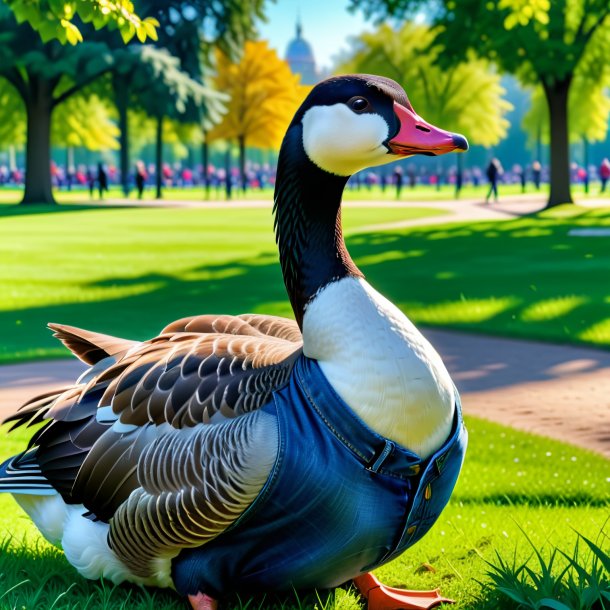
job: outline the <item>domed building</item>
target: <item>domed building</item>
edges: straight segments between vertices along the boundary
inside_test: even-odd
[[[302,27],[299,19],[296,25],[296,37],[288,45],[285,57],[293,73],[301,75],[301,83],[308,85],[316,84],[320,79],[311,45],[302,36]]]

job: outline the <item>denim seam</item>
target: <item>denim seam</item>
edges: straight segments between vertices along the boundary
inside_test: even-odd
[[[299,371],[295,367],[295,373],[299,386],[304,393],[309,403],[337,439],[354,453],[362,461],[365,468],[370,464],[366,457],[359,451],[342,435],[337,431],[329,420],[325,416],[317,405]],[[380,474],[404,481],[410,481],[419,475],[402,475],[381,467],[375,472]],[[380,436],[380,440],[392,443],[396,446],[392,441]],[[354,420],[356,424],[359,424],[354,415],[347,413]],[[422,473],[427,468],[427,464],[422,469]],[[423,461],[420,465],[425,465]],[[393,452],[390,452],[389,458]]]
[[[310,404],[332,433],[339,440],[357,456],[363,461],[365,466],[367,463],[367,458],[363,455],[342,435],[338,432],[327,418],[326,418],[317,405],[314,399],[309,391],[300,374],[297,372],[297,378],[300,387],[306,396]]]

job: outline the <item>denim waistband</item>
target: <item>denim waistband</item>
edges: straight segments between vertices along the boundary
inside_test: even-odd
[[[443,465],[452,449],[457,445],[460,430],[463,425],[459,395],[455,389],[455,412],[452,430],[445,444],[430,458],[424,459],[396,443],[376,433],[340,398],[324,375],[317,361],[302,355],[295,364],[294,373],[300,387],[311,406],[325,423],[334,436],[350,450],[369,470],[403,478],[407,478],[420,475],[430,462],[435,462],[439,473],[443,471]]]

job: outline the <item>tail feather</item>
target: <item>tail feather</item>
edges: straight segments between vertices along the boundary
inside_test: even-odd
[[[105,358],[117,356],[126,352],[138,342],[115,337],[62,324],[49,323],[48,327],[54,332],[54,336],[58,339],[83,362],[92,365]]]
[[[19,494],[48,495],[57,493],[47,479],[42,473],[36,461],[35,455],[36,449],[31,449],[10,458],[0,465],[0,492],[5,492]]]

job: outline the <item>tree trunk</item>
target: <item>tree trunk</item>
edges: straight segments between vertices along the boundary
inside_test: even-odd
[[[156,142],[156,199],[162,199],[163,168],[163,116],[157,117]]]
[[[119,122],[120,136],[119,140],[120,146],[120,169],[121,183],[124,196],[128,197],[130,192],[129,175],[129,144],[128,121],[129,89],[129,79],[123,75],[113,74],[113,85],[115,102],[119,117]]]
[[[550,193],[547,208],[566,203],[573,203],[570,187],[569,149],[568,126],[568,96],[572,78],[567,79],[549,84],[543,83],[549,110],[550,122]]]
[[[246,170],[246,158],[245,137],[242,135],[238,137],[239,149],[239,162],[240,176],[242,191],[245,193],[247,189]]]
[[[50,132],[53,101],[52,97],[53,93],[52,87],[46,79],[29,74],[29,95],[26,101],[27,127],[25,189],[21,204],[56,204],[52,191],[50,165]]]

